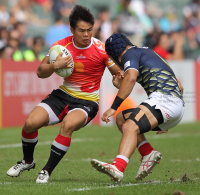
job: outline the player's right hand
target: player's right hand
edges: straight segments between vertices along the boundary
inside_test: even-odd
[[[55,69],[66,68],[70,68],[73,67],[68,65],[73,62],[73,58],[69,55],[65,57],[62,57],[63,53],[62,51],[61,53],[59,53],[57,57],[55,62],[53,64]]]

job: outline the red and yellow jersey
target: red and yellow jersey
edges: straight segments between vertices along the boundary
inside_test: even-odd
[[[115,64],[107,55],[105,50],[105,46],[102,42],[95,38],[91,37],[91,43],[88,47],[84,48],[80,48],[75,45],[73,41],[73,35],[65,38],[54,43],[52,46],[57,45],[61,45],[67,48],[70,52],[73,58],[74,62],[74,70],[72,74],[68,77],[64,78],[64,83],[60,88],[69,94],[77,98],[99,102],[99,91],[101,79],[104,73],[105,67],[109,68]]]

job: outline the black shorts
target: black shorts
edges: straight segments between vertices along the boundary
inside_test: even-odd
[[[57,90],[53,90],[51,94],[50,94],[45,98],[44,98],[38,106],[41,106],[45,108],[49,114],[50,119],[49,124],[55,124],[61,122],[66,115],[71,111],[76,109],[80,109],[86,112],[87,116],[87,121],[85,125],[89,123],[96,115],[98,111],[98,104],[95,102],[87,100],[79,99],[69,95],[60,89],[55,89]],[[47,105],[45,105],[41,103],[45,103]]]

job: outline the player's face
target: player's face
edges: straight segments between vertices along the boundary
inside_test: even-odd
[[[90,23],[83,21],[78,21],[75,29],[71,28],[71,31],[74,36],[74,42],[77,47],[81,47],[81,48],[89,46],[91,42],[92,32],[93,34],[93,25]]]

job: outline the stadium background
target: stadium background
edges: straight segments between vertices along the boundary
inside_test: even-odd
[[[200,157],[199,152],[200,122],[194,122],[200,119],[200,79],[199,48],[200,30],[199,25],[200,17],[199,0],[145,0],[141,1],[135,0],[43,0],[0,0],[0,195],[7,195],[36,195],[41,194],[45,195],[66,194],[75,195],[79,194],[96,195],[115,195],[130,194],[139,195],[143,194],[154,195],[200,195],[200,174],[199,167]],[[56,16],[58,22],[63,28],[59,30],[53,38],[60,39],[60,35],[67,36],[69,32],[67,16],[75,3],[89,7],[95,16],[96,20],[94,31],[94,35],[103,41],[111,33],[118,30],[119,18],[124,16],[125,20],[121,24],[121,31],[129,29],[128,36],[138,46],[148,46],[152,48],[156,45],[161,31],[165,33],[165,44],[169,43],[168,52],[174,55],[174,60],[170,61],[170,65],[185,88],[184,95],[186,106],[185,114],[182,123],[173,128],[166,134],[155,135],[155,132],[150,132],[145,135],[154,148],[162,153],[163,158],[160,165],[156,166],[152,174],[142,181],[134,181],[140,162],[139,151],[135,151],[129,163],[122,183],[113,183],[106,175],[97,173],[91,166],[90,161],[94,158],[111,163],[116,155],[121,134],[114,123],[114,118],[110,124],[102,124],[99,117],[110,105],[116,93],[116,89],[111,85],[112,78],[106,69],[101,85],[101,96],[100,111],[92,123],[79,131],[74,132],[70,149],[55,170],[47,185],[39,185],[34,182],[49,156],[50,145],[59,131],[59,125],[44,127],[39,131],[39,140],[34,155],[37,165],[35,169],[24,173],[17,178],[8,177],[5,172],[22,157],[21,138],[21,129],[26,117],[33,107],[54,88],[62,83],[62,78],[54,74],[46,79],[38,79],[35,73],[41,58],[45,55],[49,47],[47,41],[52,40],[46,34],[57,29],[54,20]],[[147,97],[138,84],[130,98],[126,100],[122,109],[128,106],[138,104]],[[134,3],[127,12],[122,3]],[[35,62],[35,57],[31,51],[38,51],[38,58]],[[173,51],[178,45],[178,52],[182,56],[177,56]],[[61,17],[63,22],[59,21]]]
[[[103,0],[99,1],[95,0],[0,0],[0,72],[1,76],[0,85],[0,127],[22,126],[28,114],[40,101],[44,97],[53,89],[58,87],[62,83],[62,79],[55,74],[46,80],[38,79],[35,73],[41,59],[47,53],[50,46],[55,40],[61,39],[70,34],[68,20],[69,13],[75,4],[79,4],[88,7],[95,16],[94,36],[98,38],[104,42],[108,36],[114,32],[121,32],[127,35],[133,43],[139,46],[148,46],[153,49],[157,46],[161,33],[167,35],[167,42],[169,43],[168,52],[175,56],[170,63],[178,78],[182,83],[185,89],[184,94],[186,105],[186,111],[182,122],[192,122],[200,120],[200,86],[199,81],[200,39],[200,0],[156,0],[152,1],[142,0]],[[112,85],[111,80],[113,80],[106,69],[103,79],[100,92],[101,96],[100,111],[92,123],[103,125],[100,119],[101,114],[109,107],[117,91]],[[128,99],[125,103],[124,107],[132,105],[137,105],[147,97],[138,84],[131,95],[132,99]],[[37,50],[39,56],[35,57],[31,52]],[[175,48],[178,48],[181,57],[175,54]],[[110,124],[114,124],[114,118]]]

